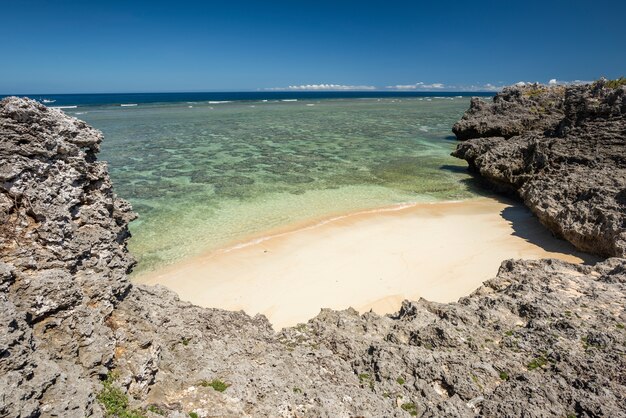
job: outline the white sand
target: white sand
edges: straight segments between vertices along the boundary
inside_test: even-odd
[[[469,294],[486,280],[495,276],[502,261],[511,258],[558,258],[578,263],[585,254],[575,253],[569,243],[553,238],[525,208],[485,198],[462,202],[419,204],[409,207],[359,213],[311,225],[300,226],[240,245],[215,252],[136,277],[134,282],[164,285],[177,292],[181,298],[202,306],[235,310],[241,309],[252,315],[261,313],[267,316],[276,329],[306,321],[316,315],[322,307],[344,309],[351,306],[362,312],[372,309],[381,314],[397,311],[402,300],[423,297],[432,301],[451,302]]]

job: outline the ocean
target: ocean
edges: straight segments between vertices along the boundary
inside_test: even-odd
[[[131,224],[130,250],[138,260],[137,273],[157,269],[181,259],[238,243],[278,228],[346,213],[405,203],[465,199],[475,196],[464,162],[449,156],[456,144],[450,129],[468,107],[470,96],[459,93],[319,92],[253,92],[249,93],[196,93],[65,95],[30,95],[35,99],[51,101],[46,105],[63,107],[66,113],[81,119],[103,132],[105,137],[99,158],[108,162],[116,193],[130,202],[140,217]]]

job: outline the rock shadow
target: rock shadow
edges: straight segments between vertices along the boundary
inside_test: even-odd
[[[511,205],[501,211],[501,216],[510,223],[514,231],[512,234],[540,247],[549,252],[558,252],[573,255],[583,260],[583,264],[592,265],[599,261],[603,260],[603,258],[587,253],[578,250],[569,242],[552,234],[539,220],[530,210],[521,204],[510,199],[498,197],[498,200]]]
[[[520,200],[515,194],[498,194],[493,190],[493,186],[484,179],[468,170],[467,167],[452,165],[441,165],[439,169],[455,173],[469,173],[471,177],[459,180],[473,193],[479,196],[493,199],[510,206],[501,211],[501,216],[510,223],[513,230],[512,234],[540,247],[549,252],[557,252],[574,255],[582,260],[585,265],[593,265],[604,258],[580,251],[567,241],[552,234],[539,220]]]

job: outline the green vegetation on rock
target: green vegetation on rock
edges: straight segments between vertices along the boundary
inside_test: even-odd
[[[200,386],[206,387],[210,387],[219,392],[224,392],[230,385],[218,379],[214,379],[210,381],[204,380],[200,381]]]
[[[109,373],[106,378],[102,383],[103,387],[97,396],[97,401],[101,404],[105,411],[105,416],[109,418],[145,418],[145,415],[139,410],[129,409],[129,401],[127,395],[121,389],[114,385],[114,383],[117,377],[114,373]]]
[[[619,77],[619,78],[612,80],[607,80],[605,83],[605,87],[611,88],[615,89],[626,85],[626,77]]]
[[[412,416],[417,416],[417,408],[415,404],[413,403],[405,403],[401,405],[401,408],[405,411],[406,411]]]
[[[541,356],[536,358],[531,361],[527,366],[528,370],[534,370],[538,368],[540,368],[547,364],[547,360],[545,356]]]
[[[371,375],[366,373],[363,373],[358,375],[359,381],[362,386],[366,383],[364,382],[368,382],[370,389],[373,389],[374,387],[374,379]]]
[[[151,405],[146,409],[149,411],[158,415],[166,416],[166,412],[157,406],[155,405]]]
[[[542,94],[546,92],[546,88],[544,87],[538,86],[538,87],[525,90],[523,94],[528,97],[533,98],[541,96]]]

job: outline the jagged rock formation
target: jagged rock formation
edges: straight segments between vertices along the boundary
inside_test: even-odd
[[[471,170],[476,172],[498,190],[517,194],[547,228],[558,236],[565,238],[581,250],[605,256],[626,257],[626,86],[609,89],[603,79],[591,85],[564,87],[549,87],[538,85],[506,88],[494,98],[493,103],[487,103],[477,98],[472,99],[470,108],[453,129],[458,139],[466,141],[458,145],[453,155],[468,161]]]
[[[506,88],[495,96],[492,104],[475,97],[471,98],[470,107],[459,121],[454,125],[452,129],[458,140],[466,140],[476,138],[497,137],[510,138],[524,133],[530,130],[546,131],[551,129],[560,122],[563,116],[563,96],[565,88],[561,86],[548,88],[538,85],[520,86]]]
[[[98,383],[92,377],[106,372],[112,361],[115,344],[113,333],[104,322],[120,299],[129,291],[130,285],[126,275],[133,263],[124,246],[128,235],[127,224],[134,216],[128,204],[114,197],[105,163],[95,161],[102,135],[82,122],[30,101],[6,99],[0,102],[0,250],[0,316],[3,328],[0,338],[0,416],[10,415],[33,416],[61,411],[76,415],[87,415],[93,410]]]
[[[183,417],[194,411],[200,417],[270,416],[275,417],[399,417],[410,416],[501,417],[626,416],[626,313],[626,260],[614,258],[590,267],[549,260],[504,262],[497,277],[457,303],[406,302],[394,317],[325,310],[310,322],[275,334],[265,317],[198,307],[178,300],[175,294],[161,287],[133,286],[125,274],[134,264],[126,249],[127,223],[134,217],[128,205],[114,196],[105,165],[94,160],[102,136],[81,122],[29,100],[10,98],[0,101],[0,215],[2,222],[0,261],[0,417],[62,416]]]

